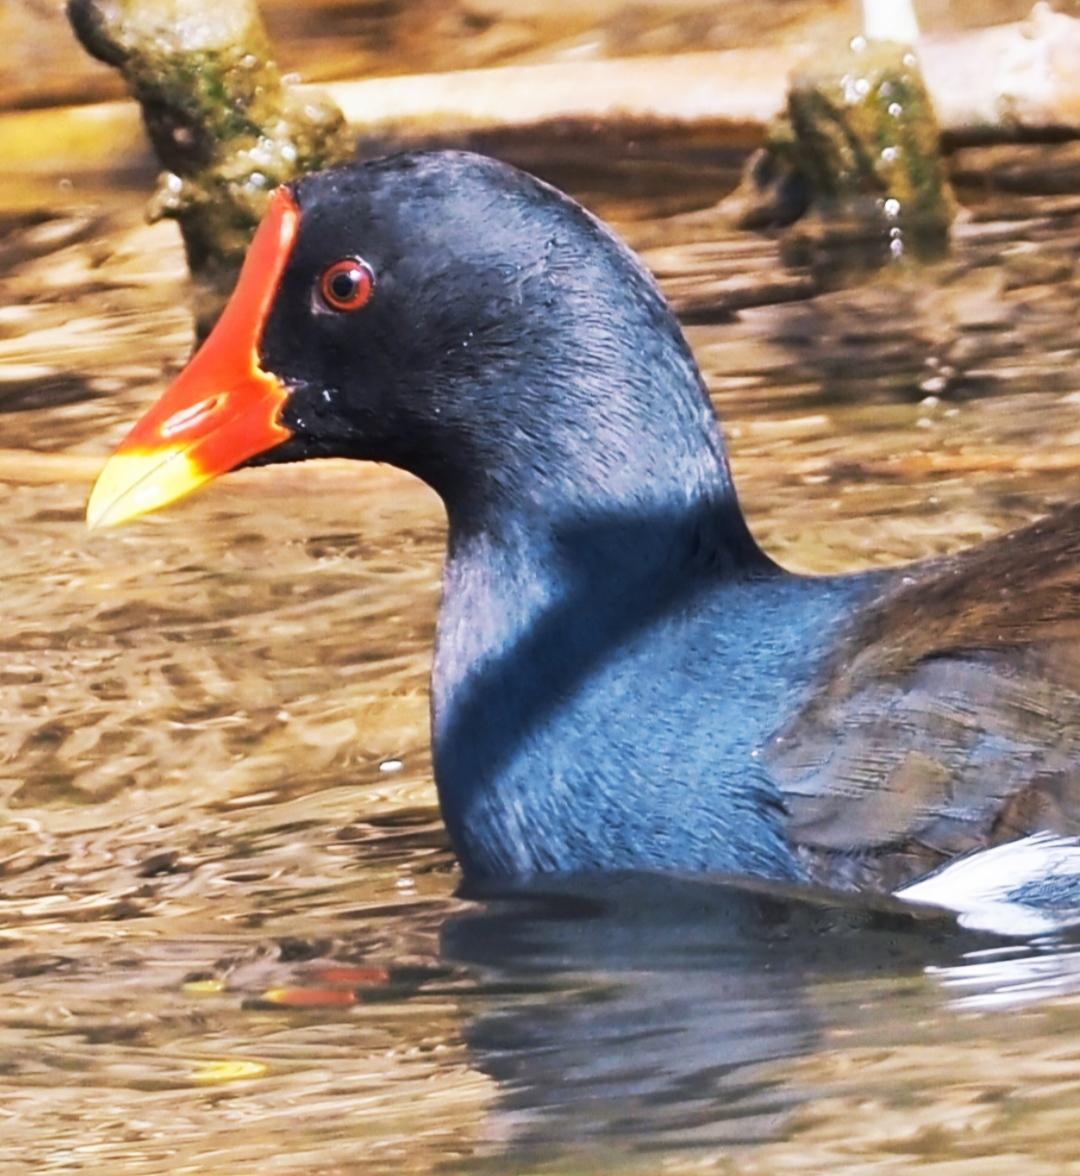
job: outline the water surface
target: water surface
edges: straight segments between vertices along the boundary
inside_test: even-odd
[[[4,624],[0,637],[0,1141],[4,1172],[258,1173],[911,1172],[1032,1174],[1080,1170],[1073,1125],[1080,1103],[1078,963],[1070,943],[1008,945],[959,935],[944,924],[639,879],[609,889],[482,901],[461,895],[431,789],[426,685],[443,537],[439,502],[422,486],[389,470],[327,463],[237,474],[180,507],[117,532],[85,533],[83,482],[1,480]],[[855,569],[955,550],[1075,498],[1079,447],[1080,196],[964,192],[972,210],[947,261],[874,273],[786,266],[774,241],[730,232],[708,210],[733,181],[735,159],[646,155],[585,159],[571,147],[536,144],[530,162],[614,222],[644,253],[682,313],[731,443],[736,479],[756,534],[780,561],[803,570]],[[6,193],[0,207],[0,446],[102,456],[183,361],[191,341],[174,229],[141,223],[142,191],[116,184]]]

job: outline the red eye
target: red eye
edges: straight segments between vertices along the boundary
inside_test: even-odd
[[[369,266],[358,258],[353,257],[336,261],[324,271],[319,282],[319,293],[326,306],[337,311],[350,312],[362,308],[369,300],[374,288],[374,275]]]

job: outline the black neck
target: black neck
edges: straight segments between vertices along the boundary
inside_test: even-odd
[[[512,725],[525,729],[540,720],[551,700],[571,690],[621,642],[662,615],[671,614],[719,581],[783,574],[756,545],[738,505],[717,422],[688,352],[672,351],[682,380],[668,380],[661,394],[629,378],[613,379],[606,395],[578,395],[564,386],[561,397],[575,399],[579,413],[547,417],[537,410],[524,440],[508,430],[488,452],[461,454],[423,473],[447,503],[450,529],[434,686],[437,745],[473,740],[495,705],[516,709]]]
[[[496,380],[474,384],[447,445],[445,418],[428,444],[423,428],[412,430],[407,464],[441,495],[448,511],[453,555],[476,534],[498,541],[578,553],[586,563],[603,562],[609,567],[705,566],[735,575],[774,567],[754,541],[738,503],[718,422],[692,355],[675,321],[657,295],[636,307],[650,323],[607,321],[604,335],[594,322],[566,321],[550,354],[525,354],[520,370],[504,369]],[[470,428],[473,419],[485,421],[485,428]],[[626,336],[637,339],[637,348],[626,346]]]

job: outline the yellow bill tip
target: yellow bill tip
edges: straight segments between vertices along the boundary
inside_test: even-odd
[[[87,506],[86,517],[88,528],[93,529],[115,526],[155,510],[188,494],[213,476],[203,471],[182,446],[160,448],[150,452],[121,452],[111,457],[101,471],[92,490]]]

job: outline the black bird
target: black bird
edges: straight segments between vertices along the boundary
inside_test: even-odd
[[[508,165],[464,152],[406,154],[308,176],[276,193],[222,321],[176,382],[135,428],[103,471],[87,508],[91,524],[112,524],[159,506],[232,467],[334,456],[389,462],[422,478],[443,498],[450,525],[432,688],[433,757],[442,812],[463,870],[473,879],[635,870],[713,872],[852,889],[893,890],[957,856],[1045,830],[1074,835],[1080,824],[1080,506],[953,557],[883,572],[814,578],[785,572],[755,545],[737,502],[718,424],[682,331],[644,266],[604,225],[559,191]],[[1041,879],[1044,906],[1058,904],[1047,879],[1079,872],[1072,843],[1037,837],[989,869],[999,882]]]

